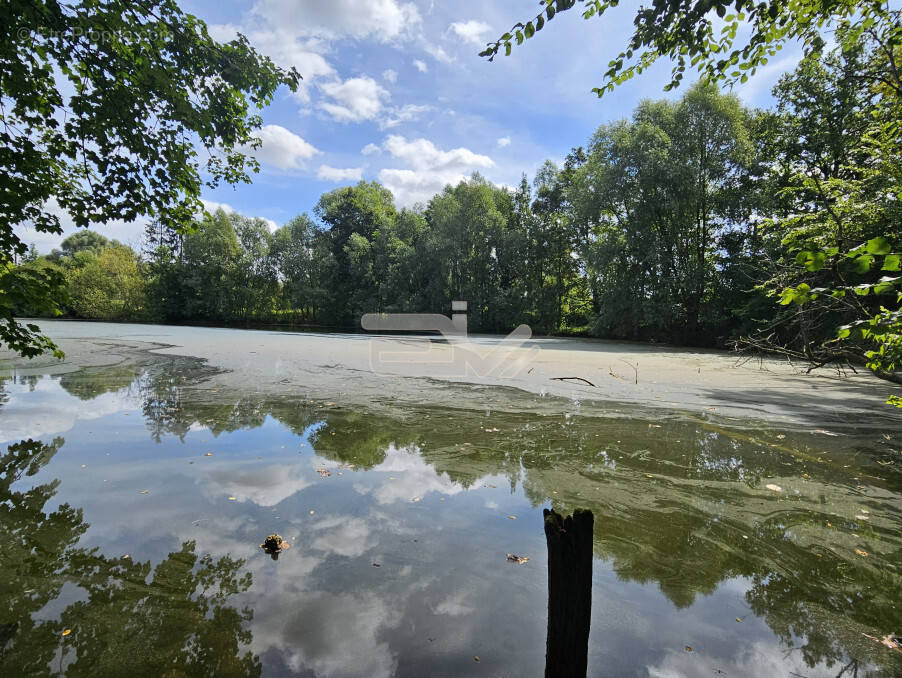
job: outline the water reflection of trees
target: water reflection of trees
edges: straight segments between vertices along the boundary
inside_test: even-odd
[[[882,552],[864,559],[830,550],[824,525],[837,519],[833,512],[850,503],[856,481],[842,463],[812,463],[826,454],[823,442],[813,447],[809,437],[726,430],[705,422],[557,416],[465,411],[423,407],[392,416],[315,405],[293,397],[196,388],[207,376],[201,364],[186,370],[186,364],[174,361],[143,368],[130,387],[138,390],[148,428],[156,440],[168,433],[182,438],[193,425],[203,425],[215,434],[260,426],[269,415],[299,434],[318,422],[311,439],[318,455],[365,469],[383,463],[388,445],[413,447],[435,471],[468,488],[487,475],[505,476],[513,489],[519,482],[535,506],[551,503],[562,514],[582,506],[595,512],[595,555],[610,561],[621,579],[656,585],[676,607],[686,607],[727,580],[742,576],[751,582],[745,600],[793,652],[798,650],[809,664],[842,662],[844,657],[888,667],[890,672],[901,670],[899,656],[861,634],[879,635],[902,628],[900,571],[902,554],[898,529],[864,525],[855,529],[881,545]],[[801,477],[805,474],[809,499],[784,497],[782,504],[759,496],[768,478]],[[882,471],[865,453],[856,459],[857,473]],[[898,474],[886,477],[885,490],[896,497],[902,486]],[[807,540],[794,540],[792,532],[806,533]],[[84,388],[69,390],[77,395],[92,392]]]
[[[62,437],[47,444],[29,440],[10,445],[0,460],[0,675],[45,675],[56,672],[69,676],[157,676],[177,674],[187,676],[260,676],[260,659],[241,648],[252,640],[246,625],[253,615],[249,609],[238,610],[229,605],[230,597],[251,587],[250,574],[242,574],[242,560],[197,555],[194,542],[186,542],[155,566],[123,557],[109,558],[96,549],[78,547],[79,540],[89,526],[83,520],[82,511],[65,503],[53,508],[58,479],[31,487],[19,482],[43,468],[63,445]]]
[[[315,446],[318,454],[365,468],[381,461],[388,443],[414,446],[434,470],[468,487],[487,475],[505,475],[513,485],[520,481],[535,506],[551,504],[565,514],[580,506],[596,514],[594,544],[597,557],[610,560],[620,579],[656,585],[676,607],[689,607],[699,595],[712,594],[721,582],[739,577],[750,580],[745,600],[754,614],[762,617],[790,651],[799,651],[810,667],[823,662],[839,671],[874,663],[893,675],[902,668],[900,656],[862,634],[881,635],[902,627],[902,578],[898,575],[902,557],[898,532],[889,528],[858,526],[889,551],[862,559],[849,550],[847,558],[815,542],[802,545],[793,538],[793,530],[819,533],[844,503],[857,480],[831,466],[813,467],[802,443],[802,456],[794,457],[768,441],[691,422],[671,423],[662,431],[645,421],[544,418],[506,414],[494,417],[430,409],[405,419],[327,412]],[[801,476],[805,473],[816,500],[790,500],[781,505],[752,496],[774,477]]]

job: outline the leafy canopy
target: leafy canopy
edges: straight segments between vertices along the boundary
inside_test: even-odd
[[[47,296],[52,281],[21,277],[13,262],[27,250],[13,227],[28,223],[41,232],[62,234],[62,213],[68,214],[77,227],[147,216],[175,226],[185,225],[203,209],[199,196],[203,185],[246,182],[259,165],[247,153],[261,142],[253,135],[262,123],[257,111],[269,103],[280,84],[296,89],[300,77],[294,69],[284,71],[254,49],[242,35],[227,44],[212,40],[203,21],[182,11],[174,0],[9,0],[0,11],[0,243],[0,340],[27,357],[56,347],[31,327],[21,327],[13,317],[10,295]]]
[[[881,0],[836,0],[653,0],[650,6],[640,5],[636,11],[633,34],[617,57],[609,62],[602,84],[592,90],[599,96],[613,91],[615,87],[645,70],[661,57],[667,57],[674,62],[671,80],[664,88],[668,90],[679,85],[687,68],[695,68],[709,79],[745,82],[790,40],[799,40],[809,48],[821,45],[819,31],[833,21],[857,18],[860,29],[865,32],[892,13]],[[517,23],[479,54],[491,61],[502,51],[510,56],[514,44],[519,45],[531,38],[559,13],[580,6],[584,19],[601,16],[619,4],[619,0],[540,0],[541,10],[533,19]]]

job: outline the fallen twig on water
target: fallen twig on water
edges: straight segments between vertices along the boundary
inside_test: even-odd
[[[581,377],[577,377],[554,377],[550,379],[552,380],[565,381],[570,380],[574,380],[581,381],[589,385],[589,386],[596,387],[596,385],[590,381]]]
[[[623,362],[628,365],[634,370],[635,376],[635,384],[638,385],[638,363],[635,365],[629,362],[624,359],[618,359],[622,362]]]

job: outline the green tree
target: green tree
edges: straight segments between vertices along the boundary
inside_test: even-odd
[[[839,45],[826,55],[811,54],[776,87],[781,122],[772,142],[782,206],[762,226],[765,243],[773,253],[764,288],[786,308],[758,334],[746,339],[747,344],[809,360],[816,366],[839,360],[864,360],[879,376],[896,381],[902,343],[902,325],[899,321],[899,246],[902,241],[902,212],[899,207],[902,196],[902,127],[898,123],[902,110],[902,91],[878,75],[893,69],[878,40],[851,42],[848,27],[838,33]]]
[[[678,102],[645,102],[638,107],[631,121],[601,126],[589,147],[586,162],[576,173],[576,185],[583,194],[579,207],[579,218],[590,223],[594,236],[586,249],[589,275],[600,302],[594,328],[599,334],[700,343],[720,329],[722,302],[715,295],[719,288],[718,252],[724,236],[746,226],[742,204],[736,198],[751,151],[748,127],[749,116],[735,97],[721,94],[712,86],[699,84],[690,89]]]
[[[229,215],[236,233],[240,246],[240,252],[238,257],[235,284],[236,299],[233,314],[245,320],[257,317],[268,318],[275,308],[278,289],[277,273],[270,252],[272,245],[272,236],[266,221],[258,218],[252,219],[234,213]]]
[[[129,248],[121,245],[107,248],[88,260],[83,266],[71,268],[67,273],[69,285],[69,302],[73,311],[82,318],[109,319],[132,319],[142,317],[145,306],[145,277],[138,256]]]
[[[132,221],[144,215],[184,227],[202,207],[199,197],[204,184],[247,182],[258,163],[245,152],[260,142],[253,134],[262,124],[254,109],[268,105],[280,84],[296,89],[299,77],[295,70],[283,71],[253,49],[244,36],[225,44],[212,40],[203,21],[182,11],[174,0],[90,2],[86,0],[14,0],[3,7],[0,34],[0,128],[0,188],[6,198],[0,204],[0,292],[0,340],[27,357],[55,347],[33,327],[21,327],[14,318],[14,297],[55,300],[56,288],[48,278],[23,278],[7,267],[27,248],[14,232],[14,226],[28,222],[41,232],[61,234],[61,212],[69,214],[77,227],[117,220]],[[198,148],[204,149],[205,165],[199,159]]]
[[[241,249],[231,218],[220,208],[214,214],[205,216],[185,237],[180,272],[182,279],[185,317],[209,320],[230,320],[236,318],[236,285],[238,281],[238,265]]]
[[[273,233],[270,255],[281,284],[280,293],[280,304],[283,309],[298,309],[306,320],[312,319],[315,315],[318,304],[321,300],[317,298],[318,281],[314,266],[314,242],[316,235],[316,226],[306,213],[294,218]]]
[[[59,249],[55,249],[46,257],[51,261],[67,263],[79,254],[97,255],[103,250],[115,245],[122,245],[117,241],[112,241],[96,231],[85,229],[72,234],[63,240]]]
[[[327,285],[330,295],[327,312],[330,320],[340,323],[347,323],[356,315],[373,310],[372,304],[378,295],[374,288],[376,281],[372,278],[368,252],[369,244],[377,231],[395,225],[397,213],[391,192],[379,183],[361,181],[356,186],[340,188],[322,195],[314,211],[326,228],[334,266],[327,269],[330,276]]]

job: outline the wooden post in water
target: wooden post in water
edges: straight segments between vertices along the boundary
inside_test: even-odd
[[[572,516],[564,517],[546,508],[543,512],[548,555],[548,587],[549,591],[545,678],[582,678],[586,676],[588,646],[591,618],[591,601],[594,516],[590,510],[576,509]]]

